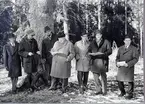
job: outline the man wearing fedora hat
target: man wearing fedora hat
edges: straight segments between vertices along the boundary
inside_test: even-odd
[[[75,54],[73,44],[69,41],[65,39],[65,35],[63,31],[61,31],[60,33],[59,31],[58,37],[58,41],[56,41],[52,49],[51,50],[51,54],[53,55],[52,64],[51,72],[50,74],[52,78],[51,86],[50,89],[55,89],[56,87],[56,79],[58,78],[62,79],[62,92],[65,93],[66,91],[66,90],[68,83],[68,78],[70,77],[71,73],[71,61],[73,58]]]
[[[134,65],[138,62],[139,54],[139,53],[136,47],[134,47],[131,43],[131,38],[129,36],[125,36],[124,42],[125,44],[123,46],[119,47],[119,48],[116,58],[116,64],[118,68],[117,79],[119,88],[121,92],[119,96],[119,97],[123,97],[126,93],[125,99],[126,98],[129,99],[133,98],[134,84]],[[127,82],[128,84],[128,88],[127,95],[126,92],[124,88],[124,82]]]
[[[22,41],[20,43],[19,49],[19,53],[23,58],[23,62],[24,70],[27,74],[28,84],[28,88],[31,88],[31,90],[34,90],[34,86],[32,84],[31,86],[32,80],[32,73],[33,73],[37,72],[38,58],[38,54],[40,54],[38,47],[37,41],[32,37],[35,35],[35,34],[33,30],[32,29],[28,29],[26,32],[26,37],[22,39]]]
[[[14,35],[12,34],[10,34],[9,37],[9,41],[5,46],[4,44],[3,51],[4,64],[6,68],[6,69],[9,73],[8,72],[8,77],[12,78],[11,79],[12,85],[12,93],[15,93],[13,94],[17,93],[17,87],[18,77],[22,75],[21,70],[21,62],[20,57],[18,53],[18,47],[19,45],[16,41],[16,39]]]

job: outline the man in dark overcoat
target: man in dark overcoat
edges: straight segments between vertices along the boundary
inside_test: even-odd
[[[38,54],[40,54],[38,47],[37,41],[32,37],[35,35],[35,34],[33,30],[32,29],[28,29],[26,32],[26,37],[22,39],[22,41],[20,43],[19,49],[19,53],[23,58],[23,64],[24,70],[27,75],[28,83],[29,83],[28,86],[31,90],[35,89],[33,87],[33,85],[31,85],[32,79],[33,78],[32,75],[33,73],[37,72],[38,58]]]
[[[11,33],[9,37],[9,41],[5,46],[4,44],[3,51],[4,64],[6,68],[6,69],[9,73],[8,72],[8,77],[12,78],[11,79],[12,85],[12,93],[17,93],[17,87],[18,77],[22,75],[21,68],[21,62],[20,57],[18,53],[18,47],[19,45],[16,41],[16,39],[14,35],[12,34]]]
[[[54,43],[56,40],[51,30],[47,25],[44,29],[44,30],[46,37],[46,38],[42,40],[41,49],[41,56],[44,61],[45,59],[45,66],[46,72],[44,73],[45,75],[44,74],[46,81],[47,79],[50,83],[51,78],[50,76],[52,61],[52,56],[51,52],[50,52],[54,44]]]
[[[101,94],[106,95],[107,93],[107,77],[106,73],[108,70],[108,63],[109,59],[108,57],[112,52],[111,46],[109,41],[103,38],[101,32],[99,31],[95,31],[95,38],[90,45],[89,50],[90,53],[89,54],[91,57],[91,70],[93,73],[95,82],[96,90],[96,94]],[[100,82],[99,76],[101,76],[101,80]]]
[[[117,79],[119,88],[121,92],[119,96],[121,97],[125,95],[126,93],[125,89],[124,88],[124,82],[128,82],[128,87],[129,85],[127,93],[128,94],[124,97],[128,99],[129,99],[133,98],[134,84],[134,66],[138,61],[139,57],[139,53],[137,49],[137,48],[132,45],[131,44],[131,38],[128,36],[126,36],[124,40],[124,42],[125,44],[119,48],[118,53],[116,59],[116,64],[118,68]]]

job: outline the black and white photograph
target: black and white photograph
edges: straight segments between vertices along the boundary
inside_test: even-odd
[[[0,0],[0,103],[69,103],[95,103],[93,104],[102,103],[144,103],[144,43],[144,6],[144,0]]]

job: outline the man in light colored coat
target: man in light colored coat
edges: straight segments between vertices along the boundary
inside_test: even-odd
[[[65,93],[66,91],[66,90],[68,83],[68,78],[70,77],[71,73],[71,61],[73,58],[75,54],[74,49],[74,48],[73,44],[69,41],[65,39],[65,35],[63,31],[59,33],[58,37],[58,41],[56,41],[51,51],[52,55],[53,55],[52,64],[51,72],[50,74],[52,78],[52,81],[50,89],[55,89],[56,86],[55,85],[56,79],[58,78],[62,79],[62,92]]]

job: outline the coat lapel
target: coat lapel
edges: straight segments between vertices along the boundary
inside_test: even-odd
[[[102,39],[98,47],[99,48],[103,45],[104,41],[104,39]]]
[[[26,37],[25,40],[27,42],[24,42],[28,45],[26,46],[29,47],[29,50],[30,48],[32,52],[32,50],[31,45],[28,39]]]
[[[15,42],[15,47],[14,47],[12,55],[13,55],[17,52],[18,48],[18,43]]]
[[[104,40],[103,38],[100,43],[99,42],[99,46],[95,40],[94,43],[94,44],[98,51],[100,47],[101,49],[102,44],[103,46]]]
[[[131,44],[126,50],[124,45],[124,53],[122,54],[125,54],[131,50]]]
[[[8,50],[12,56],[14,50],[10,43],[8,43]]]

